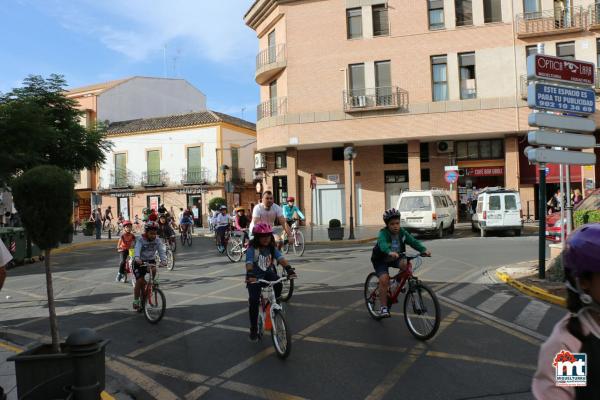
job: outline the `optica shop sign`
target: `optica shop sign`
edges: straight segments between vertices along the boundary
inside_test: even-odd
[[[565,60],[561,58],[537,54],[528,57],[527,61],[529,74],[529,79],[545,79],[566,82],[583,85],[594,85],[595,79],[595,68],[593,63],[578,61]],[[530,72],[534,72],[533,76]]]

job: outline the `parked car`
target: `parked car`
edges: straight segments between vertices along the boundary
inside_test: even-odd
[[[429,233],[433,233],[442,238],[446,232],[452,234],[454,231],[456,220],[456,205],[452,200],[448,192],[444,190],[427,190],[423,191],[406,191],[401,194],[396,207],[401,213],[401,226],[410,232]]]
[[[473,231],[479,230],[483,238],[491,231],[500,231],[507,232],[512,231],[517,236],[521,235],[523,226],[521,202],[519,192],[496,187],[494,188],[487,188],[480,191],[477,200],[477,205],[476,212],[472,217],[472,227]]]
[[[546,216],[546,238],[551,241],[558,242],[560,241],[561,235],[560,212],[556,212]],[[600,210],[600,189],[597,189],[592,192],[582,201],[573,208],[573,213],[580,210]],[[566,218],[563,222],[563,227],[566,232]]]

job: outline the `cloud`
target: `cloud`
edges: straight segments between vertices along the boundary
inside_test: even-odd
[[[97,39],[108,48],[124,55],[134,61],[143,61],[161,54],[165,44],[175,52],[174,46],[181,47],[185,54],[218,63],[231,62],[245,58],[255,53],[257,46],[254,34],[243,22],[243,15],[250,5],[251,0],[157,0],[153,1],[141,0],[81,0],[75,1],[55,0],[46,3],[45,9],[59,20],[64,27],[93,39]]]

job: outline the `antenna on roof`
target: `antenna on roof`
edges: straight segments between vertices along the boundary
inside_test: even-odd
[[[176,55],[172,57],[173,63],[173,76],[175,77],[179,77],[179,75],[177,71],[177,63],[181,55],[181,49],[178,47],[176,51],[177,54]]]
[[[246,109],[246,107],[242,107],[241,110],[241,118],[244,119],[244,113]]]

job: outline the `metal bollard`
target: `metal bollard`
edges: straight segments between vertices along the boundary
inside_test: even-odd
[[[73,385],[71,388],[74,400],[96,400],[100,399],[104,384],[104,374],[100,375],[99,371],[104,371],[104,354],[103,349],[109,341],[102,341],[96,332],[89,328],[81,328],[69,336],[66,341],[68,351],[72,358],[73,362]],[[99,353],[102,353],[102,359],[97,358]]]

